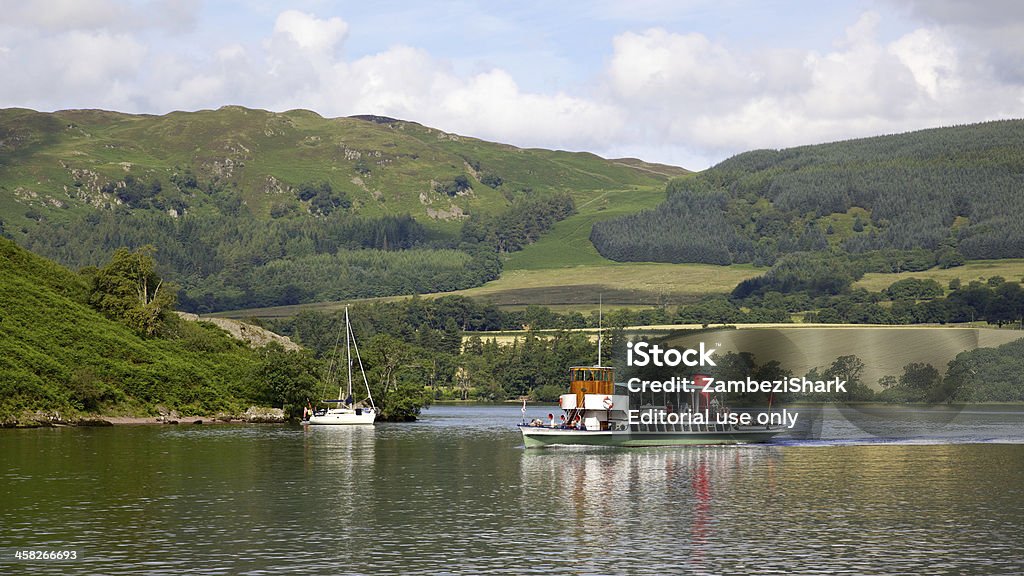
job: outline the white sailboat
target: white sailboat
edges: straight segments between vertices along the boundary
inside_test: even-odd
[[[329,408],[315,411],[309,418],[308,424],[315,425],[372,425],[376,418],[377,412],[363,367],[355,337],[350,324],[348,306],[345,310],[345,325],[347,377],[347,395],[343,396],[345,385],[340,386],[337,399],[322,400],[324,403],[335,406]],[[352,352],[353,348],[367,394],[367,398],[359,402],[354,402],[352,372],[353,363]]]

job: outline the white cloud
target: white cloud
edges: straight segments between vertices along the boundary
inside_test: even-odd
[[[512,77],[502,70],[491,70],[450,86],[445,94],[439,94],[440,109],[435,112],[439,119],[470,133],[483,134],[492,139],[501,139],[503,135],[509,140],[523,145],[583,148],[593,149],[615,139],[621,132],[624,122],[622,111],[612,106],[562,93],[544,95],[521,92]]]
[[[362,113],[375,113],[374,110],[381,110],[383,114],[418,120],[417,116],[424,104],[430,104],[434,94],[447,92],[458,81],[445,66],[431,57],[426,51],[406,46],[396,46],[384,52],[364,57],[350,64],[351,78],[337,78],[336,87],[341,92],[351,92],[358,110]],[[344,68],[336,68],[334,72],[342,72]]]
[[[634,156],[697,168],[748,148],[788,146],[1024,114],[1024,73],[1012,64],[1015,52],[975,40],[980,24],[973,23],[969,34],[931,18],[895,37],[880,38],[885,17],[865,12],[824,49],[751,47],[697,32],[678,32],[660,28],[625,31],[603,41],[609,52],[605,64],[585,81],[558,90],[532,87],[538,84],[506,67],[486,65],[470,68],[420,47],[398,44],[355,57],[346,55],[351,29],[346,20],[290,10],[279,13],[258,40],[217,36],[214,45],[190,46],[189,38],[152,33],[153,29],[179,34],[199,12],[188,4],[157,29],[153,14],[170,14],[170,1],[126,6],[107,0],[57,3],[49,14],[27,11],[18,3],[0,1],[11,16],[0,24],[0,77],[20,79],[0,85],[0,105],[42,108],[91,107],[154,113],[238,104],[274,110],[308,108],[327,116],[373,113],[413,120],[448,131],[519,145],[588,150],[609,156]],[[1008,23],[992,28],[1001,35],[1017,29]],[[655,1],[650,9],[668,9]]]
[[[173,32],[182,32],[194,28],[198,15],[198,0],[156,0],[127,4],[113,0],[46,0],[45,5],[21,0],[0,0],[0,12],[3,16],[3,26],[37,30],[46,33],[56,33],[86,30],[102,30],[119,31],[147,28],[155,28]]]
[[[889,43],[878,40],[879,15],[869,12],[850,25],[830,50],[824,52],[787,50],[759,52],[738,50],[695,34],[675,34],[661,29],[623,33],[613,40],[614,52],[605,71],[612,97],[633,125],[644,126],[630,136],[634,141],[661,142],[670,155],[680,145],[719,157],[755,147],[782,147],[1023,114],[1020,104],[1024,86],[1003,82],[986,73],[983,67],[963,66],[957,44],[940,28],[917,28]]]
[[[348,32],[348,25],[340,18],[319,19],[312,15],[293,10],[283,12],[277,17],[274,27],[274,37],[285,37],[304,50],[321,53],[333,50],[343,41]]]
[[[132,36],[125,34],[114,34],[104,31],[81,31],[75,30],[41,38],[30,38],[31,57],[24,57],[24,41],[8,49],[12,57],[0,59],[0,77],[18,80],[5,82],[5,86],[0,92],[0,106],[26,106],[26,101],[36,103],[40,102],[71,101],[78,97],[79,106],[107,107],[117,109],[134,108],[133,99],[138,88],[136,80],[146,59],[147,49]]]
[[[460,133],[525,146],[569,147],[576,149],[594,149],[615,138],[624,124],[622,111],[614,105],[561,93],[546,94],[525,92],[508,72],[497,68],[460,76],[449,64],[418,48],[398,45],[381,52],[350,60],[340,57],[349,25],[337,18],[325,20],[297,12],[286,12],[278,17],[272,35],[262,44],[259,56],[234,43],[215,52],[220,65],[219,77],[231,76],[230,82],[215,82],[217,75],[171,74],[172,87],[163,92],[165,107],[180,108],[215,107],[210,98],[224,98],[225,86],[235,86],[232,102],[273,109],[308,108],[328,116],[368,113],[398,117]]]
[[[93,33],[73,31],[54,39],[46,47],[49,52],[48,61],[53,63],[63,81],[80,88],[101,88],[106,81],[121,79],[130,80],[137,75],[146,57],[146,48],[129,35],[100,32]]]
[[[727,97],[735,93],[735,88],[744,86],[754,79],[754,75],[730,52],[720,45],[714,44],[701,34],[673,34],[661,29],[651,29],[639,34],[627,32],[613,39],[614,53],[606,72],[616,95],[624,100],[638,103],[658,100],[668,95],[681,106],[696,102],[705,104],[712,100],[705,97],[710,94]]]
[[[934,100],[949,92],[958,90],[960,86],[957,67],[958,61],[957,53],[950,43],[943,38],[941,32],[927,29],[918,29],[895,42],[889,46],[889,51],[896,56],[908,68],[918,85]]]
[[[0,0],[0,13],[4,14],[5,25],[37,28],[52,32],[58,32],[71,30],[104,28],[122,12],[113,0],[53,0],[47,3],[45,7],[18,0]]]
[[[983,4],[962,0],[913,0],[909,2],[905,0],[889,1],[900,7],[905,7],[914,16],[934,24],[989,29],[996,27],[1001,27],[1024,20],[1024,4],[1017,0],[987,0]]]

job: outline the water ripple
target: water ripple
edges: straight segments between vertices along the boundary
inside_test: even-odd
[[[998,414],[961,412],[951,428],[921,419],[932,435],[922,438],[869,438],[845,420],[824,423],[825,439],[784,439],[769,445],[682,448],[523,450],[518,432],[508,426],[520,418],[518,407],[435,407],[418,424],[305,429],[295,426],[142,427],[0,434],[1,546],[77,550],[82,560],[49,566],[63,573],[146,574],[552,574],[751,574],[983,574],[1024,572],[1019,545],[1024,539],[1024,431],[1024,414],[1002,408]],[[3,559],[0,573],[38,571]]]

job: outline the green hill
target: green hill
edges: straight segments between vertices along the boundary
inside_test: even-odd
[[[33,251],[75,268],[103,263],[118,246],[156,245],[163,273],[183,286],[181,306],[195,311],[461,289],[478,285],[500,274],[501,261],[493,253],[512,252],[538,239],[558,221],[572,218],[575,205],[592,206],[595,200],[637,193],[640,208],[652,206],[668,178],[685,174],[686,170],[632,159],[606,160],[592,154],[517,148],[451,134],[410,122],[374,116],[326,119],[306,110],[277,113],[226,106],[216,111],[176,112],[159,117],[80,109],[45,114],[23,109],[0,110],[0,231]]]
[[[1024,180],[1024,120],[1013,120],[937,129],[780,150],[757,150],[733,157],[692,178],[670,182],[667,200],[656,209],[595,224],[590,238],[603,256],[619,261],[636,261],[773,264],[777,258],[795,251],[861,253],[883,250],[928,251],[932,264],[955,265],[966,259],[1014,258],[1024,256]]]
[[[25,251],[7,239],[0,239],[0,421],[9,423],[15,420],[26,421],[24,413],[36,411],[59,412],[65,420],[82,413],[153,415],[158,404],[188,414],[236,413],[252,403],[258,390],[253,380],[262,357],[220,330],[205,324],[177,322],[168,338],[144,339],[125,326],[106,317],[86,304],[88,287],[81,277],[56,264]]]
[[[306,110],[277,113],[227,106],[215,111],[175,112],[163,116],[135,115],[93,110],[70,110],[46,114],[22,109],[0,110],[0,190],[4,190],[3,214],[15,233],[36,218],[25,218],[23,212],[33,208],[46,218],[65,219],[90,207],[112,209],[127,204],[117,193],[127,174],[147,183],[160,180],[166,206],[148,205],[152,210],[178,209],[179,213],[216,209],[215,199],[201,193],[189,194],[188,173],[200,184],[214,182],[235,192],[250,215],[269,219],[273,207],[309,212],[310,205],[288,194],[306,182],[329,182],[335,191],[346,194],[353,203],[352,213],[367,216],[409,213],[438,230],[455,230],[460,215],[473,210],[498,211],[510,204],[509,197],[523,192],[588,191],[596,195],[603,190],[656,185],[685,170],[631,160],[607,161],[591,154],[517,148],[447,133],[414,123],[379,117],[325,118]],[[470,187],[450,195],[439,189],[459,176],[466,176]]]

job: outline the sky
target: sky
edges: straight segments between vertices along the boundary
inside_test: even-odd
[[[0,0],[0,107],[23,107],[43,111],[85,107],[153,114],[239,105],[276,111],[303,108],[330,117],[372,113],[414,121],[446,131],[521,146],[593,152],[605,157],[633,157],[700,170],[750,148],[778,148],[997,119],[1024,117],[1024,2],[1013,0],[937,0],[763,1],[705,0],[421,1],[119,0]]]

